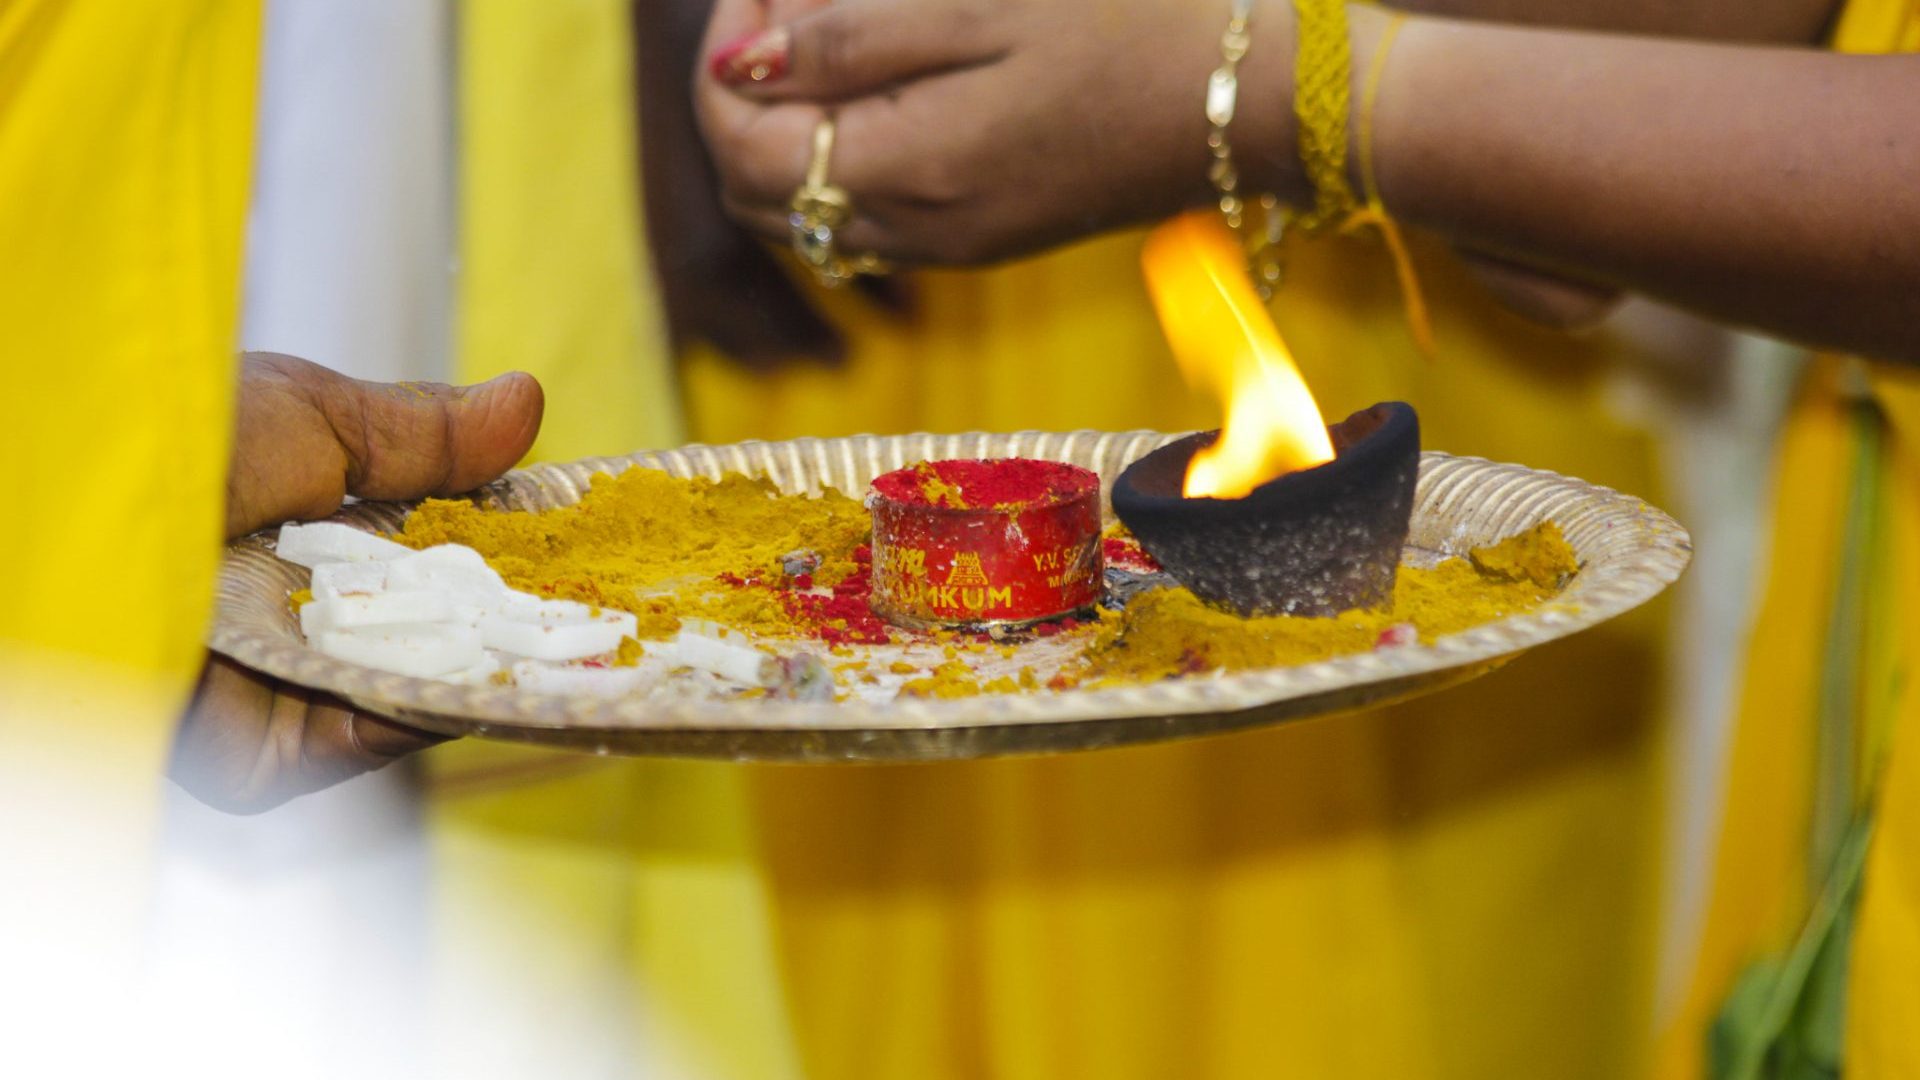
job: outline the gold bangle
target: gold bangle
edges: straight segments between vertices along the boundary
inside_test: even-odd
[[[1262,299],[1269,299],[1281,276],[1280,246],[1285,220],[1275,196],[1267,193],[1256,197],[1263,225],[1257,232],[1250,227],[1247,202],[1240,192],[1238,171],[1233,161],[1228,129],[1236,110],[1238,65],[1251,47],[1249,24],[1253,0],[1233,0],[1230,22],[1221,39],[1222,64],[1209,76],[1205,105],[1209,129],[1207,142],[1211,158],[1207,176],[1218,195],[1219,208],[1229,227],[1241,237],[1246,253],[1249,272]]]

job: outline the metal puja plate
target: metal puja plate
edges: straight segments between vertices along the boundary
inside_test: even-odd
[[[1513,465],[1428,451],[1423,458],[1409,541],[1409,560],[1461,555],[1550,519],[1561,526],[1582,567],[1553,604],[1420,645],[1383,649],[1297,666],[1185,677],[1142,686],[988,695],[959,699],[848,700],[832,703],[687,697],[603,699],[536,693],[502,685],[463,686],[384,673],[332,658],[306,646],[288,603],[289,591],[307,587],[307,570],[274,557],[271,531],[243,538],[228,548],[209,647],[252,669],[346,699],[360,708],[428,730],[612,753],[774,761],[930,760],[1089,749],[1215,733],[1334,713],[1432,692],[1484,673],[1528,649],[1604,622],[1649,600],[1679,576],[1690,558],[1690,537],[1671,517],[1635,498],[1570,478]],[[1112,482],[1129,462],[1179,436],[1153,432],[864,436],[690,447],[518,469],[473,496],[484,505],[502,510],[535,510],[576,503],[593,475],[641,465],[681,477],[764,476],[788,493],[814,493],[829,486],[858,497],[878,474],[923,460],[1022,456],[1078,463],[1101,475],[1103,512]],[[409,504],[366,502],[347,506],[334,519],[363,529],[395,532],[412,509]]]

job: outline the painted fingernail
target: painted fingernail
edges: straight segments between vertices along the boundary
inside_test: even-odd
[[[753,33],[734,40],[716,50],[710,59],[710,71],[716,79],[729,85],[766,82],[782,78],[788,71],[790,55],[790,34],[786,28],[777,28],[768,31]]]

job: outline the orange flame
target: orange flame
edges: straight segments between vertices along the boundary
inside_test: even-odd
[[[1189,382],[1213,392],[1226,406],[1219,440],[1193,457],[1182,489],[1186,497],[1238,498],[1285,473],[1331,461],[1335,455],[1318,407],[1246,272],[1245,256],[1233,235],[1211,212],[1194,212],[1164,223],[1149,236],[1143,255],[1146,281],[1175,357]]]

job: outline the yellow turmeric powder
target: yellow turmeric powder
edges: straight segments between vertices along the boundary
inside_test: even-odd
[[[1134,598],[1121,613],[1103,612],[1092,642],[1064,674],[1070,683],[1100,685],[1139,683],[1217,669],[1232,671],[1303,664],[1375,648],[1388,628],[1409,623],[1423,642],[1534,608],[1555,595],[1561,582],[1577,570],[1574,554],[1555,523],[1547,522],[1498,544],[1429,568],[1400,566],[1392,603],[1382,609],[1349,611],[1332,618],[1281,616],[1246,618],[1209,607],[1184,588],[1154,590]],[[1481,556],[1486,556],[1495,570],[1481,569]]]
[[[1550,529],[1537,529],[1516,535],[1493,545],[1470,551],[1469,562],[1489,579],[1508,582],[1530,582],[1541,589],[1557,589],[1576,565],[1575,555],[1559,529],[1556,525]]]
[[[641,642],[632,637],[623,637],[616,651],[612,667],[630,667],[637,666],[639,662],[644,656],[645,650]]]
[[[900,693],[910,696],[944,698],[948,699],[977,696],[983,692],[983,688],[972,669],[964,660],[953,659],[940,664],[926,677],[910,680],[902,685]],[[990,687],[984,689],[994,692],[1005,692]],[[1009,679],[1009,688],[1013,688]]]
[[[415,549],[453,542],[475,548],[516,590],[632,612],[639,619],[638,638],[649,641],[673,636],[684,618],[703,618],[752,633],[792,634],[794,618],[770,590],[728,588],[724,582],[780,577],[782,556],[799,551],[813,552],[821,561],[810,577],[819,586],[832,586],[856,572],[852,554],[869,536],[869,516],[859,502],[830,489],[817,498],[783,496],[771,482],[732,473],[720,480],[679,479],[657,469],[631,468],[617,475],[596,474],[579,504],[530,513],[498,513],[458,500],[426,500],[393,539]]]
[[[703,619],[759,636],[790,637],[807,632],[796,620],[793,596],[825,592],[862,572],[870,518],[861,503],[831,490],[816,498],[783,495],[768,481],[732,474],[718,481],[676,478],[657,470],[634,468],[615,476],[596,475],[578,505],[530,513],[499,513],[461,501],[427,500],[394,538],[413,549],[454,542],[476,548],[514,589],[632,612],[638,619],[637,637],[624,640],[614,663],[635,664],[645,652],[641,641],[671,637],[686,619]],[[1286,616],[1246,619],[1207,607],[1186,589],[1159,589],[1136,596],[1121,612],[1105,611],[1083,631],[1087,644],[1056,676],[1027,667],[984,683],[968,656],[993,651],[1010,660],[1019,647],[960,640],[947,631],[920,637],[941,647],[942,661],[929,672],[899,659],[887,664],[888,672],[908,676],[902,695],[950,698],[1068,686],[1142,683],[1190,673],[1294,665],[1367,650],[1407,630],[1425,642],[1548,602],[1577,568],[1574,552],[1551,522],[1430,568],[1401,566],[1390,606],[1323,619]],[[810,552],[808,575],[795,574],[782,561],[793,552]],[[780,589],[739,587],[754,582],[783,583]],[[848,676],[865,668],[857,663],[837,665]],[[847,656],[843,639],[832,652]]]
[[[968,509],[969,505],[961,488],[945,479],[933,466],[931,462],[923,461],[913,466],[913,476],[917,480],[922,495],[930,505],[959,509]]]

